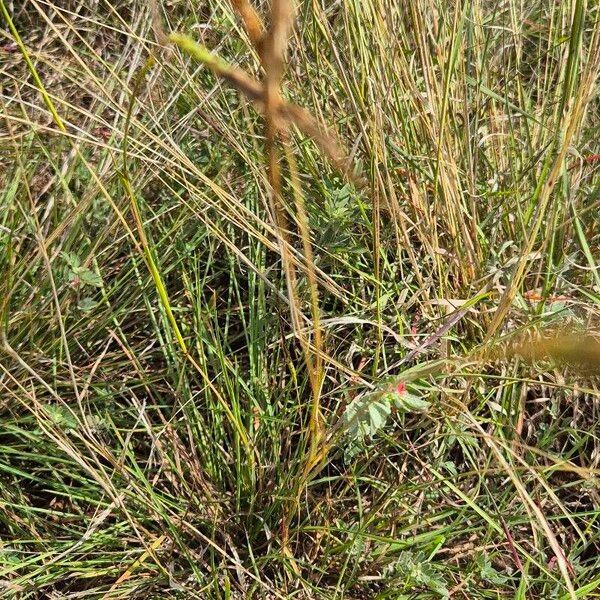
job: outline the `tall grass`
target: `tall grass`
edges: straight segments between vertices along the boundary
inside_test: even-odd
[[[95,3],[0,0],[0,399],[0,596],[10,598],[579,598],[600,596],[599,546],[597,338],[600,295],[598,208],[600,184],[598,162],[600,38],[598,6],[592,2],[351,1],[158,3],[153,7],[137,0]],[[354,405],[366,428],[361,436],[347,416]]]

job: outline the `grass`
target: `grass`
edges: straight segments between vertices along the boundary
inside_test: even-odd
[[[298,3],[288,39],[287,1],[269,4],[221,1],[160,3],[154,11],[138,0],[0,2],[0,558],[0,596],[8,598],[120,598],[477,599],[600,598],[598,323],[600,315],[599,227],[600,13],[595,2],[389,2],[385,0]]]

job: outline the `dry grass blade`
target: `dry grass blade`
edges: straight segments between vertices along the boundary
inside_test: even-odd
[[[271,91],[278,93],[284,70],[286,49],[289,41],[295,11],[291,0],[272,0],[271,17],[270,27],[264,39],[262,46],[262,58],[265,71],[265,82],[268,88],[272,88]]]
[[[507,356],[518,356],[530,362],[544,360],[551,360],[561,365],[566,365],[574,367],[590,375],[600,375],[600,340],[589,332],[578,334],[555,334],[528,341],[520,342],[510,345]]]
[[[252,43],[257,49],[260,47],[264,31],[264,26],[257,12],[247,0],[230,0],[232,5],[240,15],[245,28]]]

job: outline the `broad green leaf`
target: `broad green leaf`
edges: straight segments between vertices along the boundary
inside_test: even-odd
[[[74,253],[70,252],[61,252],[61,255],[70,268],[73,272],[77,272],[80,266],[80,261],[78,257]]]
[[[78,308],[83,312],[88,312],[94,309],[99,303],[95,300],[89,297],[85,297],[80,300],[78,304]]]
[[[84,268],[79,268],[76,273],[80,280],[84,284],[91,285],[97,287],[102,287],[102,278],[96,273],[88,269]]]
[[[492,566],[490,561],[488,557],[484,556],[479,562],[480,568],[480,576],[482,580],[491,583],[495,585],[501,585],[505,584],[508,578],[500,573]]]
[[[419,412],[426,411],[430,406],[430,402],[410,393],[406,393],[402,394],[396,394],[395,402],[396,408],[405,412]]]
[[[370,432],[371,437],[384,426],[391,412],[391,408],[390,404],[384,401],[380,401],[376,402],[372,402],[368,408],[371,428]]]

